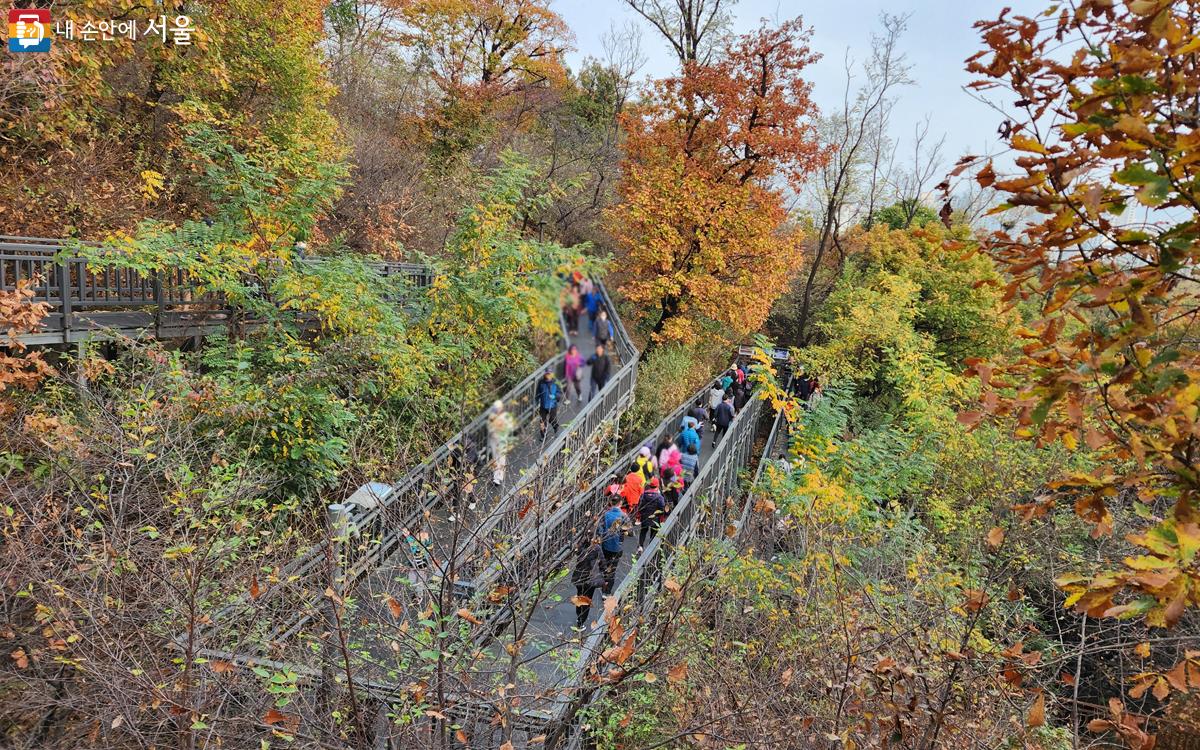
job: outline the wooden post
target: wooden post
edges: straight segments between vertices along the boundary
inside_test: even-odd
[[[71,315],[71,305],[70,263],[69,259],[57,264],[59,275],[58,283],[61,303],[62,337],[63,343],[70,343]]]
[[[164,294],[161,274],[157,269],[152,272],[152,285],[156,308],[155,313],[155,334],[157,338],[161,338],[161,332],[162,318],[164,310]]]

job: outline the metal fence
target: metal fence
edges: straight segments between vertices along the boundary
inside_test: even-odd
[[[757,491],[767,463],[775,457],[781,450],[786,449],[789,433],[789,426],[785,413],[781,408],[776,414],[762,451],[761,456],[736,525],[736,537],[741,543],[749,534],[748,529],[751,519],[754,505],[758,496]],[[790,392],[793,377],[789,374],[786,385],[786,390]]]
[[[516,540],[474,580],[473,587],[478,592],[489,592],[500,584],[520,590],[534,580],[564,563],[570,556],[581,535],[594,530],[600,516],[608,506],[603,489],[611,483],[620,481],[633,463],[646,439],[656,442],[658,437],[664,434],[673,435],[678,432],[680,423],[696,399],[705,396],[708,384],[680,405],[651,430],[637,445],[611,463],[608,469],[546,516],[527,516],[511,536]],[[503,617],[503,612],[491,612],[490,617]],[[488,611],[481,606],[476,611]]]
[[[631,405],[636,387],[638,352],[622,323],[604,285],[596,283],[614,326],[614,347],[621,366],[601,390],[541,454],[536,464],[525,472],[517,484],[472,536],[472,544],[464,558],[460,571],[465,579],[474,579],[474,591],[484,590],[490,580],[486,573],[493,568],[493,558],[482,551],[495,545],[508,548],[531,532],[530,524],[524,520],[544,518],[563,496],[572,497],[585,461],[595,452],[594,438],[601,433],[601,426],[611,421]]]
[[[82,342],[110,329],[126,333],[148,331],[161,338],[205,334],[220,329],[228,319],[232,308],[220,294],[203,291],[185,270],[177,268],[144,272],[115,263],[96,263],[72,253],[78,245],[102,249],[102,244],[41,238],[0,235],[0,292],[13,292],[22,281],[30,283],[31,302],[48,304],[49,310],[38,331],[18,337],[27,344]],[[433,282],[433,270],[417,264],[384,262],[368,264],[382,277],[402,276],[412,285],[425,288]],[[320,259],[306,259],[305,263],[319,263]]]
[[[661,586],[671,569],[676,555],[696,534],[702,524],[706,534],[723,533],[732,496],[738,486],[738,473],[747,466],[753,452],[754,440],[763,406],[763,401],[756,398],[738,414],[730,429],[654,538],[613,592],[618,610],[624,617],[644,615],[652,607]],[[566,735],[558,735],[571,750],[583,748],[584,735],[576,720],[579,713],[597,697],[597,686],[591,678],[602,659],[608,639],[607,625],[603,623],[587,637],[574,669],[579,681],[570,688],[563,690],[549,718],[548,724]]]

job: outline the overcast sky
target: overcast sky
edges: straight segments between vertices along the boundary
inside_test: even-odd
[[[1050,0],[910,0],[898,2],[879,0],[742,0],[733,7],[736,32],[756,27],[761,17],[780,20],[800,15],[813,30],[812,47],[824,57],[810,69],[809,77],[814,85],[814,98],[823,109],[840,103],[845,84],[844,62],[847,52],[856,59],[863,59],[869,52],[871,33],[879,28],[879,13],[912,13],[901,45],[912,67],[916,84],[902,89],[892,122],[892,135],[902,142],[910,140],[914,125],[928,115],[931,119],[930,136],[946,135],[946,161],[951,164],[960,154],[995,150],[1000,114],[971,98],[962,88],[971,80],[964,70],[963,61],[980,49],[979,37],[971,25],[978,19],[994,19],[1005,5],[1027,15],[1045,9]],[[575,70],[584,56],[603,57],[602,37],[614,23],[636,20],[642,32],[642,50],[647,60],[641,74],[657,77],[673,73],[677,64],[665,41],[620,0],[553,0],[553,5],[574,31],[576,50],[567,58]]]

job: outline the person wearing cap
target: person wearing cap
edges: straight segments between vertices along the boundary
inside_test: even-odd
[[[647,488],[642,494],[637,507],[637,511],[641,526],[637,553],[641,555],[648,536],[652,540],[666,514],[666,504],[665,499],[659,488],[659,481],[656,477],[650,479]]]
[[[609,502],[609,508],[602,516],[596,533],[601,541],[601,549],[604,559],[604,572],[603,591],[605,595],[610,595],[614,587],[616,572],[623,554],[623,540],[630,530],[630,518],[621,507],[624,502],[620,486],[612,483],[606,490]]]
[[[639,451],[639,453],[635,461],[635,465],[642,475],[644,481],[648,481],[656,474],[656,465],[651,453],[651,449],[647,446],[643,446]]]
[[[493,485],[500,486],[504,483],[507,458],[507,454],[510,448],[513,425],[512,417],[505,409],[503,401],[496,400],[489,411],[487,422],[488,442],[489,453],[493,462]]]

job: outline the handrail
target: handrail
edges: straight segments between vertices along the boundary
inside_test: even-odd
[[[738,413],[729,431],[712,456],[700,470],[692,485],[614,591],[618,613],[624,611],[624,606],[632,596],[631,612],[642,615],[653,602],[653,597],[665,579],[678,550],[692,538],[705,512],[709,515],[710,530],[717,526],[720,516],[712,512],[713,495],[730,491],[736,486],[738,470],[745,466],[753,449],[753,442],[763,401],[756,395],[750,405]],[[595,698],[595,687],[585,695],[583,701],[576,702],[575,695],[588,689],[582,684],[588,680],[592,663],[601,659],[608,633],[607,623],[602,622],[585,641],[572,673],[578,676],[576,686],[562,690],[550,715],[550,723],[567,730],[579,712]],[[577,731],[570,741],[575,742],[580,735]]]
[[[586,487],[556,509],[547,517],[527,516],[512,536],[519,541],[508,549],[503,556],[493,561],[473,582],[475,592],[489,592],[504,578],[505,585],[515,582],[518,588],[530,578],[560,565],[570,554],[577,540],[578,530],[585,521],[598,519],[598,514],[604,511],[603,488],[620,478],[636,458],[647,434],[652,440],[666,431],[673,434],[696,399],[703,397],[709,387],[708,383],[682,403],[643,437],[643,441],[612,462],[607,471],[592,480]]]
[[[346,526],[357,539],[336,545],[340,551],[338,566],[342,592],[350,592],[355,586],[405,548],[403,529],[419,529],[423,519],[439,503],[439,495],[431,489],[445,478],[441,473],[447,465],[458,471],[467,463],[481,469],[486,457],[487,415],[484,411],[402,477],[368,509],[347,509]],[[606,420],[631,401],[636,380],[636,349],[625,350],[622,368],[573,420],[552,444],[542,452],[537,465],[499,500],[498,507],[508,509],[529,484],[529,474],[559,464],[546,458],[561,451],[568,438],[574,446],[583,442]],[[291,590],[297,603],[308,598],[303,590],[306,583],[328,566],[330,550],[328,542],[317,543],[281,571],[271,595],[282,598]],[[555,372],[561,367],[566,354],[560,353],[540,366],[501,397],[510,408],[518,430],[531,423],[536,414],[536,385],[546,371]],[[316,614],[310,607],[296,607],[287,620],[271,632],[268,641],[285,641]],[[229,616],[235,610],[251,604],[245,595],[216,613],[213,624]],[[633,346],[614,310],[614,334],[627,344],[617,343],[621,349]],[[466,565],[473,547],[467,547],[457,565]],[[596,283],[611,311],[613,306],[602,284]],[[465,597],[473,590],[466,585],[455,588]],[[491,514],[485,521],[489,527],[498,514]]]
[[[735,538],[740,540],[743,536],[749,519],[766,464],[770,460],[774,453],[776,443],[781,436],[786,437],[786,430],[780,430],[781,426],[787,423],[785,411],[780,408],[775,416],[754,475],[750,485],[750,489],[736,525]],[[793,377],[790,373],[785,385],[785,390],[790,393]]]
[[[630,406],[636,386],[638,352],[622,323],[603,283],[595,282],[614,326],[614,340],[622,365],[605,386],[572,420],[542,452],[536,464],[524,473],[519,481],[506,496],[496,512],[492,513],[472,536],[471,545],[460,570],[465,577],[477,578],[482,571],[479,566],[484,561],[482,555],[472,554],[489,542],[513,539],[526,517],[536,518],[544,515],[540,510],[547,501],[551,502],[560,495],[563,488],[574,485],[576,476],[588,454],[587,443],[603,423]]]
[[[33,302],[45,303],[51,307],[39,330],[18,337],[27,343],[67,343],[85,340],[108,328],[128,332],[152,330],[160,338],[202,334],[220,328],[233,309],[221,295],[202,290],[181,267],[142,272],[116,263],[97,263],[69,252],[78,245],[103,248],[101,243],[0,235],[0,292],[15,290],[21,282],[32,281]],[[434,280],[431,268],[411,263],[373,262],[368,264],[382,277],[401,275],[417,287],[429,287]],[[301,259],[305,264],[320,264],[320,258]]]

